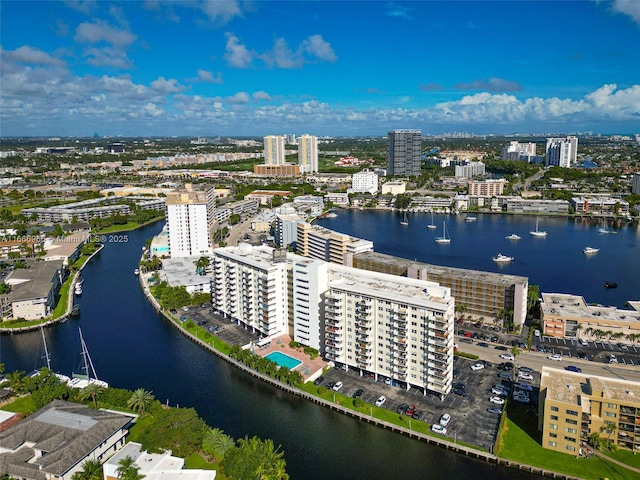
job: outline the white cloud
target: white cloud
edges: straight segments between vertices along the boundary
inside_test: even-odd
[[[636,0],[614,0],[612,7],[614,11],[630,16],[636,24],[637,23],[640,27],[640,1]]]
[[[96,8],[97,4],[97,0],[65,0],[65,4],[69,7],[75,10],[88,15]]]
[[[275,66],[279,68],[288,69],[300,68],[307,63],[313,63],[317,61],[322,61],[335,62],[337,58],[330,44],[323,39],[321,35],[312,35],[301,42],[295,52],[290,49],[284,38],[276,38],[272,49],[259,56],[269,66]]]
[[[270,96],[267,92],[261,91],[257,91],[252,94],[252,98],[257,101],[271,101],[272,99],[271,94]]]
[[[238,2],[237,1],[219,0],[204,0],[201,4],[202,11],[215,23],[224,24],[228,23],[233,18],[237,16],[241,16],[242,12]]]
[[[227,61],[229,65],[235,68],[246,68],[251,66],[255,54],[249,51],[244,44],[241,43],[238,37],[228,32],[227,35],[226,51],[224,57]]]
[[[313,57],[323,61],[334,62],[338,59],[330,44],[324,40],[322,36],[318,34],[309,37],[301,43],[301,48]]]
[[[55,65],[60,64],[60,60],[36,48],[26,45],[24,45],[11,52],[6,52],[10,59],[16,62],[28,64]]]
[[[184,87],[180,86],[176,79],[170,79],[168,80],[161,76],[157,79],[153,81],[150,85],[153,90],[161,94],[168,94],[180,92],[184,90]]]
[[[222,75],[219,71],[214,77],[212,72],[198,68],[197,72],[198,74],[196,78],[188,80],[190,81],[197,82],[208,83],[223,84]]]
[[[491,92],[499,92],[518,91],[522,90],[522,86],[517,82],[507,80],[494,77],[492,77],[487,80],[474,80],[469,83],[460,83],[453,88],[461,90],[483,90]]]
[[[409,18],[409,10],[406,6],[397,4],[392,2],[390,2],[385,5],[385,15],[387,16],[401,18]]]
[[[227,98],[226,101],[233,104],[244,104],[249,103],[250,99],[249,95],[245,92],[237,92],[236,94]]]
[[[108,66],[118,68],[126,69],[131,67],[131,63],[127,56],[126,52],[116,48],[108,47],[97,48],[95,47],[89,47],[83,51],[88,63],[95,66]]]
[[[76,29],[76,34],[74,38],[78,43],[96,43],[105,42],[120,47],[125,47],[130,45],[136,40],[136,36],[127,30],[113,27],[103,22],[94,23],[86,22],[82,22]]]

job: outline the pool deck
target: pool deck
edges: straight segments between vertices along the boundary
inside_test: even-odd
[[[256,346],[254,350],[259,356],[264,357],[273,352],[280,352],[303,362],[292,370],[301,372],[306,382],[308,378],[315,378],[327,364],[319,355],[312,361],[308,355],[304,353],[304,346],[297,349],[289,348],[289,343],[291,339],[289,335],[283,335],[271,340],[270,344],[261,348]]]

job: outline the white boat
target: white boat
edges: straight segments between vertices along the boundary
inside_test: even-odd
[[[435,239],[435,243],[440,244],[449,244],[451,241],[447,234],[446,226],[446,222],[443,222],[443,235],[441,236],[437,236]]]
[[[434,220],[433,211],[431,211],[431,224],[427,225],[427,228],[430,229],[435,229],[437,228],[435,224],[434,225]]]
[[[336,218],[338,215],[332,212],[325,214],[325,218]]]
[[[91,383],[103,388],[108,388],[108,383],[98,379],[96,373],[80,328],[78,328],[79,332],[82,351],[82,367],[83,373],[77,374],[73,372],[71,380],[67,383],[70,387],[78,389],[83,389]]]
[[[583,249],[583,253],[586,254],[594,254],[599,252],[599,248],[596,248],[588,246]]]
[[[473,216],[469,216],[465,217],[465,222],[470,223],[475,222],[477,219],[477,217]]]
[[[134,274],[135,275],[139,275],[139,269],[137,268],[135,268],[133,272]]]
[[[77,281],[76,279],[76,284],[74,285],[78,286],[81,286],[83,284],[84,280],[81,276],[78,276]]]
[[[522,237],[514,233],[512,234],[505,237],[505,238],[509,240],[520,240],[521,238]]]
[[[76,296],[81,296],[82,294],[82,289],[81,285],[78,285],[78,283],[75,287],[74,292]]]
[[[536,227],[535,231],[530,231],[530,234],[535,237],[546,237],[547,235],[547,233],[548,232],[539,230],[539,221],[540,220],[536,219]]]
[[[404,226],[408,226],[409,223],[408,220],[406,212],[406,209],[404,212],[403,220],[399,223]]]
[[[503,263],[510,262],[514,260],[514,257],[507,256],[500,253],[493,257],[492,258],[494,262]]]

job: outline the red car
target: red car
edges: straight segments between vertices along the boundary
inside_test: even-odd
[[[415,405],[410,405],[406,410],[404,415],[411,416],[416,412],[416,407]]]
[[[471,337],[472,335],[472,333],[468,331],[466,332],[465,333],[465,337]]]

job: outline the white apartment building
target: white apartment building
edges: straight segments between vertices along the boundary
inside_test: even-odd
[[[524,143],[520,143],[516,141],[512,141],[509,145],[504,147],[502,151],[502,159],[509,160],[527,160],[531,157],[536,157],[536,144],[532,142]]]
[[[609,197],[571,197],[571,205],[574,209],[575,213],[579,214],[586,213],[608,214],[619,215],[629,215],[629,203],[621,199]]]
[[[468,194],[475,196],[495,196],[502,195],[504,191],[504,188],[507,182],[505,179],[490,179],[482,181],[468,181]]]
[[[328,290],[325,296],[325,357],[340,366],[347,366],[393,379],[406,389],[413,387],[443,395],[449,393],[453,379],[454,301],[450,289],[431,282],[345,267],[332,264],[329,270]]]
[[[382,186],[382,195],[390,194],[394,196],[400,194],[404,194],[406,191],[406,182],[400,181],[387,181]]]
[[[375,194],[378,190],[378,175],[374,172],[366,169],[361,172],[353,174],[352,181],[352,187],[350,191],[352,193],[366,193]]]
[[[471,178],[475,176],[484,175],[485,173],[485,164],[482,162],[470,162],[463,165],[455,165],[455,177]]]
[[[324,321],[323,294],[327,291],[330,264],[321,260],[312,259],[288,253],[288,261],[292,263],[292,316],[289,328],[293,333],[292,338],[296,341],[320,351],[324,351]]]
[[[320,226],[307,223],[298,223],[297,228],[297,245],[296,252],[301,255],[334,263],[343,264],[348,263],[349,254],[355,254],[369,251],[373,251],[373,242],[352,237],[341,233],[335,232]]]
[[[298,138],[298,162],[301,174],[306,173],[318,173],[318,141],[316,136],[305,134]]]
[[[304,213],[310,216],[317,216],[323,213],[324,207],[324,200],[322,196],[305,195],[307,196],[298,196],[293,199],[293,203],[294,207],[298,213]]]
[[[211,290],[213,308],[226,317],[231,318],[238,324],[265,337],[272,337],[288,333],[288,313],[289,309],[288,280],[288,264],[286,260],[286,251],[277,250],[267,247],[253,247],[247,244],[241,244],[236,247],[226,247],[218,248],[213,251],[213,277]]]
[[[578,138],[574,136],[568,136],[565,138],[548,138],[546,148],[546,166],[559,166],[565,168],[571,168],[576,161],[577,156]]]
[[[298,223],[304,223],[306,220],[296,213],[294,208],[290,208],[290,212],[282,213],[277,213],[275,217],[275,240],[277,245],[284,248],[288,247],[291,243],[296,242],[297,236],[297,227]]]
[[[264,151],[265,165],[285,165],[285,137],[277,135],[277,136],[270,135],[263,138],[264,144]]]
[[[349,200],[348,193],[332,192],[328,192],[324,197],[325,203],[330,202],[336,205],[345,206],[349,205],[350,201]]]
[[[208,200],[207,195],[203,192],[191,190],[191,185],[186,185],[186,189],[181,191],[169,193],[166,197],[166,217],[169,249],[171,258],[179,257],[207,255],[211,253],[211,243],[209,231],[213,218],[211,204]]]

